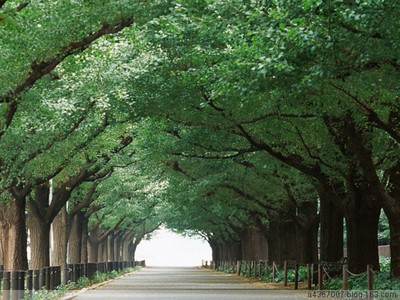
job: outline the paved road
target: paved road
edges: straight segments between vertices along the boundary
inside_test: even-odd
[[[251,282],[245,278],[197,268],[169,267],[148,267],[124,277],[118,279],[108,284],[93,290],[90,290],[74,298],[75,300],[104,299],[110,300],[115,299],[192,299],[197,300],[214,299],[307,299],[307,294],[303,291],[298,291],[288,290],[284,291],[270,290],[265,289],[261,284]]]

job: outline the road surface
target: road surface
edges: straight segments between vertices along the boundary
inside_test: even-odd
[[[95,289],[86,291],[85,293],[73,298],[74,300],[105,299],[109,300],[116,299],[188,299],[192,300],[217,299],[239,299],[243,300],[268,299],[307,299],[307,291],[281,290],[267,290],[263,285],[235,275],[231,275],[200,268],[176,267],[148,267],[139,271],[113,281],[105,285]]]

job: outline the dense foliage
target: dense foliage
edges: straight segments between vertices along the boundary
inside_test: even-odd
[[[46,231],[63,213],[67,215],[64,228],[66,238],[78,245],[83,241],[76,228],[86,227],[90,261],[101,257],[97,249],[105,249],[122,237],[131,253],[143,238],[162,223],[181,233],[202,235],[211,245],[215,259],[234,259],[247,255],[259,259],[296,259],[305,263],[340,260],[343,255],[343,217],[350,270],[357,272],[372,264],[378,268],[378,243],[391,242],[392,260],[391,276],[400,277],[400,165],[399,161],[400,123],[399,89],[400,7],[398,1],[319,0],[267,1],[240,0],[78,1],[10,1],[0,1],[0,124],[1,222],[3,227],[17,236],[12,243],[3,234],[0,240],[7,250],[1,258],[9,268],[25,268],[26,262],[25,210],[28,215],[28,226],[35,239],[49,238]],[[245,248],[253,234],[268,241],[268,251]],[[48,259],[36,257],[37,264],[49,264]],[[84,259],[81,252],[73,254],[77,260]],[[38,223],[46,225],[34,232]],[[46,201],[52,193],[51,205]]]

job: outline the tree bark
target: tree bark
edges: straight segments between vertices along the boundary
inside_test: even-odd
[[[117,235],[114,239],[114,261],[121,261],[121,236],[122,235],[118,234]]]
[[[123,246],[123,259],[124,261],[128,261],[129,259],[129,248],[132,247],[133,243],[133,238],[131,234],[130,234],[124,239]]]
[[[298,215],[296,219],[296,236],[297,248],[296,261],[300,263],[307,264],[314,264],[318,262],[318,231],[319,219],[317,215],[317,202],[308,202],[301,205],[298,210]]]
[[[218,242],[216,240],[210,239],[209,238],[208,242],[211,248],[212,252],[212,260],[217,263],[217,261],[218,263],[221,259],[219,251]]]
[[[386,192],[382,185],[380,188],[380,192],[384,195],[382,198],[383,208],[387,217],[388,217],[390,233],[390,241],[391,263],[391,268],[390,272],[392,277],[400,277],[400,210],[400,201],[399,197],[400,193],[400,162],[398,162],[393,168],[388,171],[389,177],[390,191]]]
[[[278,220],[271,220],[268,229],[267,233],[268,241],[268,260],[274,261],[281,266],[285,260],[296,260],[297,246],[297,242],[295,223],[292,218],[286,215],[281,215]]]
[[[326,262],[335,262],[340,261],[343,257],[343,220],[344,216],[340,209],[334,204],[336,200],[333,200],[338,197],[333,191],[321,185],[318,188],[318,192],[320,200],[320,260]]]
[[[30,235],[31,257],[30,265],[30,269],[38,269],[46,267],[50,265],[50,257],[49,253],[50,249],[49,239],[50,233],[50,224],[45,222],[41,222],[41,218],[33,217],[35,216],[30,215],[28,219],[28,224]]]
[[[107,254],[108,254],[107,261],[113,261],[114,259],[114,233],[109,236],[108,235],[107,241],[107,245],[108,249]]]
[[[347,234],[347,253],[349,270],[354,273],[360,273],[364,272],[367,265],[372,263],[374,270],[379,270],[378,237],[377,239],[379,217],[381,208],[374,197],[374,193],[361,183],[358,182],[353,184],[353,191],[348,195],[350,199],[346,203],[345,213]]]
[[[133,242],[129,250],[129,255],[131,256],[129,256],[131,261],[135,261],[135,255],[137,247],[140,243],[142,239],[137,239],[139,240],[135,240],[135,242]]]
[[[268,244],[267,240],[260,230],[256,227],[248,227],[239,234],[241,241],[241,245],[242,247],[241,252],[243,260],[260,260],[268,258]]]
[[[26,199],[24,195],[20,197],[10,197],[8,203],[0,203],[0,232],[1,244],[3,248],[3,259],[4,269],[11,270],[25,270],[28,268],[27,253],[27,243],[26,224],[25,213]]]
[[[71,227],[69,236],[68,241],[69,245],[68,250],[69,263],[81,263],[81,255],[82,249],[81,251],[82,239],[82,225],[83,213],[79,212],[77,212],[72,218],[71,223]]]
[[[30,240],[31,256],[30,269],[40,269],[49,266],[50,262],[50,230],[51,222],[48,221],[46,214],[46,210],[49,206],[49,201],[50,189],[49,184],[46,183],[38,186],[34,189],[34,198],[27,202],[28,212],[27,224],[30,232]]]
[[[53,228],[53,251],[51,261],[51,265],[56,266],[63,265],[67,263],[67,243],[66,228],[67,216],[66,207],[64,206],[59,213],[54,219],[52,224]]]
[[[82,234],[81,253],[81,261],[82,263],[86,263],[89,262],[88,257],[88,219],[85,215],[82,221]]]

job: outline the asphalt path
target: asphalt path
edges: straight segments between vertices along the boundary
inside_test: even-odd
[[[76,300],[103,299],[111,300],[112,299],[192,299],[196,300],[215,299],[308,299],[306,291],[282,290],[267,290],[264,285],[239,276],[217,272],[205,269],[198,268],[176,267],[147,267],[139,271],[117,279],[96,289],[88,290],[79,296],[72,298]]]

